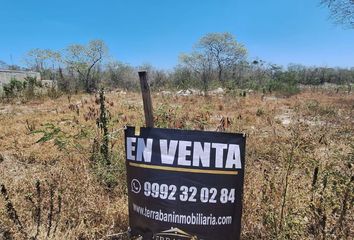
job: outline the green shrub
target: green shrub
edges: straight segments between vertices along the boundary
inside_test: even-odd
[[[27,99],[31,99],[31,98],[35,97],[35,87],[42,87],[42,85],[41,83],[37,81],[36,77],[29,77],[29,76],[25,78],[25,82],[24,83],[26,87],[25,87],[26,89],[25,94]]]
[[[12,80],[8,83],[3,85],[3,89],[5,96],[5,97],[9,98],[14,97],[21,93],[25,87],[26,87],[24,83],[15,79],[10,79]]]

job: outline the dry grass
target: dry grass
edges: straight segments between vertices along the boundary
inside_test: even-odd
[[[153,98],[157,126],[189,129],[218,130],[247,133],[247,157],[242,239],[354,239],[353,186],[354,116],[354,95],[307,91],[286,99],[263,97],[257,94],[244,97],[235,97],[230,95],[205,97],[197,96],[165,96],[154,93]],[[92,143],[98,135],[96,120],[99,106],[95,96],[86,95],[64,96],[58,99],[18,104],[0,104],[0,183],[6,187],[8,196],[22,225],[22,230],[9,214],[8,203],[4,197],[0,197],[0,239],[6,235],[19,239],[37,235],[37,239],[100,239],[110,234],[125,231],[128,226],[124,166],[124,147],[122,126],[127,125],[143,126],[141,96],[136,93],[110,92],[107,96],[107,107],[111,115],[110,132],[116,131],[112,136],[114,162],[111,167],[115,174],[107,176],[105,169],[90,160]],[[51,141],[36,143],[45,133],[52,132],[58,129]],[[40,183],[41,193],[38,198],[37,179]]]

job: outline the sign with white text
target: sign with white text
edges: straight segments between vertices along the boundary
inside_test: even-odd
[[[142,235],[143,239],[166,240],[236,240],[240,238],[245,158],[245,136],[241,134],[150,128],[141,128],[141,133],[136,137],[134,127],[128,127],[125,131],[125,142],[129,207],[129,219],[132,236]]]

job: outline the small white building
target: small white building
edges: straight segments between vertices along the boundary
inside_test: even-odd
[[[35,77],[39,82],[41,79],[41,77],[39,72],[26,71],[12,70],[1,70],[0,68],[0,91],[2,90],[2,86],[5,84],[9,83],[12,79],[15,79],[19,81],[25,81],[25,78],[28,77]]]

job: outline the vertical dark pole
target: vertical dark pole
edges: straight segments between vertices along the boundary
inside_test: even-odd
[[[144,110],[146,125],[146,127],[154,127],[153,110],[151,97],[150,90],[148,82],[148,78],[147,73],[146,71],[139,71],[138,74],[139,74],[141,89],[143,101]]]

